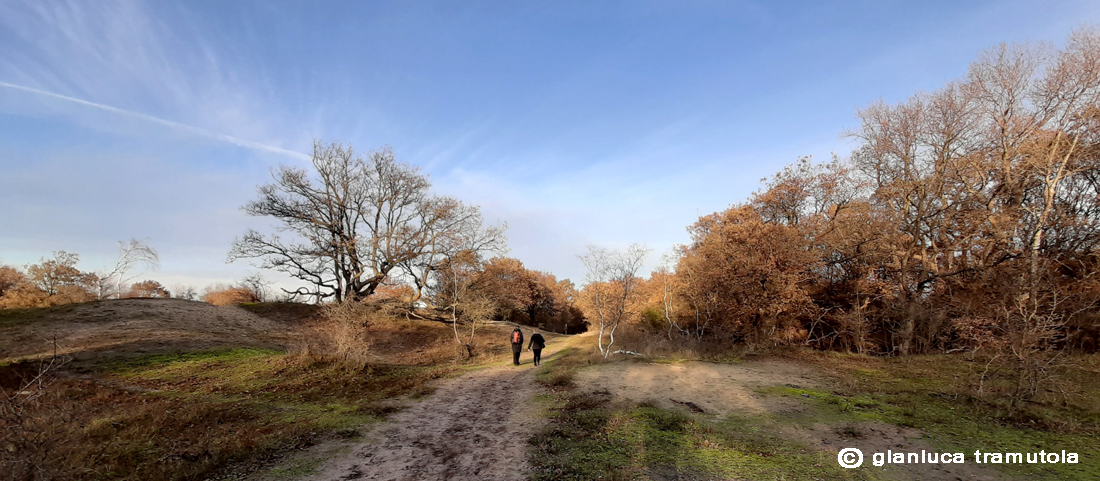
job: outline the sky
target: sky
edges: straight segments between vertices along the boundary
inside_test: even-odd
[[[100,270],[114,263],[119,241],[141,238],[160,252],[161,267],[144,275],[168,286],[230,282],[260,271],[246,261],[225,262],[232,241],[252,227],[269,233],[276,224],[240,211],[279,164],[306,167],[314,139],[350,144],[363,153],[389,146],[398,158],[428,173],[435,191],[480,206],[488,223],[507,223],[510,254],[530,267],[580,282],[585,272],[578,258],[590,244],[615,249],[642,242],[652,250],[645,270],[658,266],[661,254],[689,240],[685,228],[699,217],[746,200],[765,178],[804,155],[819,161],[849,154],[855,143],[843,133],[858,128],[857,110],[874,101],[896,102],[961,77],[980,52],[1004,42],[1046,42],[1059,47],[1074,28],[1100,24],[1100,1],[685,1],[405,2],[1,0],[0,5],[0,263],[23,267],[59,250],[79,253],[84,270]],[[292,285],[274,273],[264,274],[284,286]]]

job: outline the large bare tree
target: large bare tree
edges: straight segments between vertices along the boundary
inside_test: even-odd
[[[417,287],[422,287],[424,270],[440,264],[442,258],[467,250],[503,247],[503,227],[483,228],[479,210],[452,198],[431,194],[429,179],[415,167],[397,161],[389,148],[370,152],[365,159],[348,146],[338,143],[324,144],[316,140],[311,160],[314,172],[292,166],[281,166],[273,171],[274,182],[259,187],[259,199],[248,203],[242,209],[253,216],[272,217],[280,222],[279,231],[285,235],[265,235],[252,229],[235,241],[229,256],[230,261],[243,258],[260,259],[262,268],[278,270],[311,284],[292,292],[318,299],[353,300],[369,297],[383,282],[396,281],[405,275]]]

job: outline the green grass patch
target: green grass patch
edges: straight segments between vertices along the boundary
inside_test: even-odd
[[[217,349],[124,357],[111,359],[103,361],[99,365],[101,369],[118,374],[126,375],[128,374],[146,376],[153,372],[177,371],[178,374],[185,375],[188,370],[203,369],[216,363],[229,364],[251,358],[277,356],[285,352],[253,348],[222,348]]]
[[[837,465],[835,453],[819,451],[786,438],[754,419],[731,417],[721,422],[714,422],[647,404],[613,405],[610,393],[604,392],[565,394],[551,411],[551,421],[545,429],[531,440],[532,449],[530,458],[534,480],[562,480],[729,479],[780,480],[811,479],[840,480],[875,479],[876,472],[867,470],[844,470]]]
[[[786,396],[810,402],[816,409],[806,412],[787,415],[790,421],[802,425],[823,422],[840,426],[854,422],[881,422],[920,429],[924,432],[924,439],[942,452],[964,452],[968,464],[974,464],[973,451],[1011,453],[1036,453],[1040,450],[1078,452],[1081,461],[1077,464],[990,464],[985,466],[1013,476],[1068,480],[1093,480],[1100,474],[1100,438],[1090,432],[1060,433],[1005,422],[983,406],[959,402],[951,397],[907,384],[904,389],[893,391],[880,390],[843,392],[777,387],[762,389],[761,394]],[[933,381],[922,384],[928,386],[939,384]]]
[[[576,348],[570,347],[561,350],[551,359],[540,365],[535,374],[536,382],[552,389],[561,389],[573,387],[573,375],[581,368],[591,364],[590,360]]]
[[[222,396],[252,399],[317,402],[338,400],[371,401],[402,395],[420,396],[431,391],[423,388],[426,381],[455,375],[461,370],[450,366],[407,366],[379,365],[353,366],[325,360],[305,360],[277,351],[252,348],[237,348],[132,357],[103,363],[104,368],[118,379],[152,389],[199,395],[217,394]]]

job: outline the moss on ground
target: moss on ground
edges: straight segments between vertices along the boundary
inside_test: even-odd
[[[1011,453],[1036,453],[1042,450],[1076,452],[1081,456],[1078,464],[989,464],[985,466],[1011,476],[1067,480],[1093,480],[1100,476],[1100,439],[1093,433],[1059,433],[1006,423],[986,411],[938,394],[910,392],[892,393],[885,392],[848,394],[822,390],[773,387],[761,390],[761,394],[787,396],[804,400],[813,404],[815,409],[807,412],[789,415],[792,422],[804,425],[817,422],[839,425],[850,422],[873,421],[920,429],[924,434],[924,439],[942,452],[964,452],[968,464],[974,464],[973,451]]]

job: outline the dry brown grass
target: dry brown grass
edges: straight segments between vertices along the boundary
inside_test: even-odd
[[[674,333],[671,340],[666,332],[654,332],[632,326],[628,326],[616,333],[616,341],[612,348],[613,351],[621,349],[639,353],[648,357],[687,360],[724,360],[739,357],[748,354],[760,352],[761,349],[712,336],[700,340],[690,335],[682,335]]]
[[[238,306],[240,308],[264,318],[284,323],[295,325],[300,324],[312,319],[318,314],[320,307],[316,305],[290,302],[261,302],[259,303],[245,303]]]
[[[476,333],[476,358],[468,359],[447,324],[374,315],[353,323],[363,344],[345,343],[347,362],[332,350],[333,335],[314,306],[266,303],[224,308],[177,300],[125,300],[43,309],[11,311],[0,317],[0,336],[11,341],[0,346],[9,351],[15,348],[13,334],[24,343],[43,342],[35,329],[44,326],[56,332],[80,334],[60,337],[71,350],[82,353],[78,361],[63,368],[35,402],[28,404],[19,446],[35,446],[33,450],[0,443],[0,474],[16,473],[12,466],[28,466],[12,479],[199,479],[246,472],[271,457],[338,432],[349,432],[396,409],[399,397],[425,395],[433,390],[433,380],[462,372],[458,364],[507,358],[506,327],[489,327]],[[0,366],[0,380],[6,396],[17,396],[19,380],[35,370],[37,354],[49,349],[25,347],[27,356],[8,357],[10,364]],[[156,343],[136,343],[131,337],[146,338],[156,333]],[[88,349],[78,343],[87,341],[113,348]],[[222,329],[216,337],[200,333],[214,328]],[[305,346],[284,352],[279,345]],[[272,335],[290,344],[268,342]]]
[[[258,459],[281,450],[309,444],[328,430],[352,428],[396,408],[385,401],[399,395],[424,395],[432,390],[425,382],[453,373],[453,368],[378,366],[353,369],[335,362],[316,361],[309,363],[278,353],[248,349],[199,353],[192,355],[133,358],[108,364],[92,375],[65,374],[45,390],[44,395],[27,408],[23,443],[36,449],[0,449],[0,471],[17,472],[7,467],[23,467],[17,479],[203,479],[235,464]],[[0,368],[0,377],[12,377],[32,368],[19,364]]]
[[[50,389],[57,381],[57,372],[69,359],[62,356],[54,356],[48,360],[12,366],[0,370],[0,473],[7,473],[10,479],[21,479],[52,478],[58,474],[57,465],[62,461],[64,453],[55,448],[65,440],[70,419],[65,409],[50,398]]]
[[[294,351],[307,358],[334,359],[356,365],[376,363],[397,363],[422,366],[450,363],[482,362],[507,355],[508,345],[504,342],[507,332],[504,327],[490,327],[477,330],[472,338],[458,343],[450,326],[442,322],[411,319],[399,317],[386,305],[363,303],[346,303],[324,307],[310,322],[303,326],[300,342]]]

